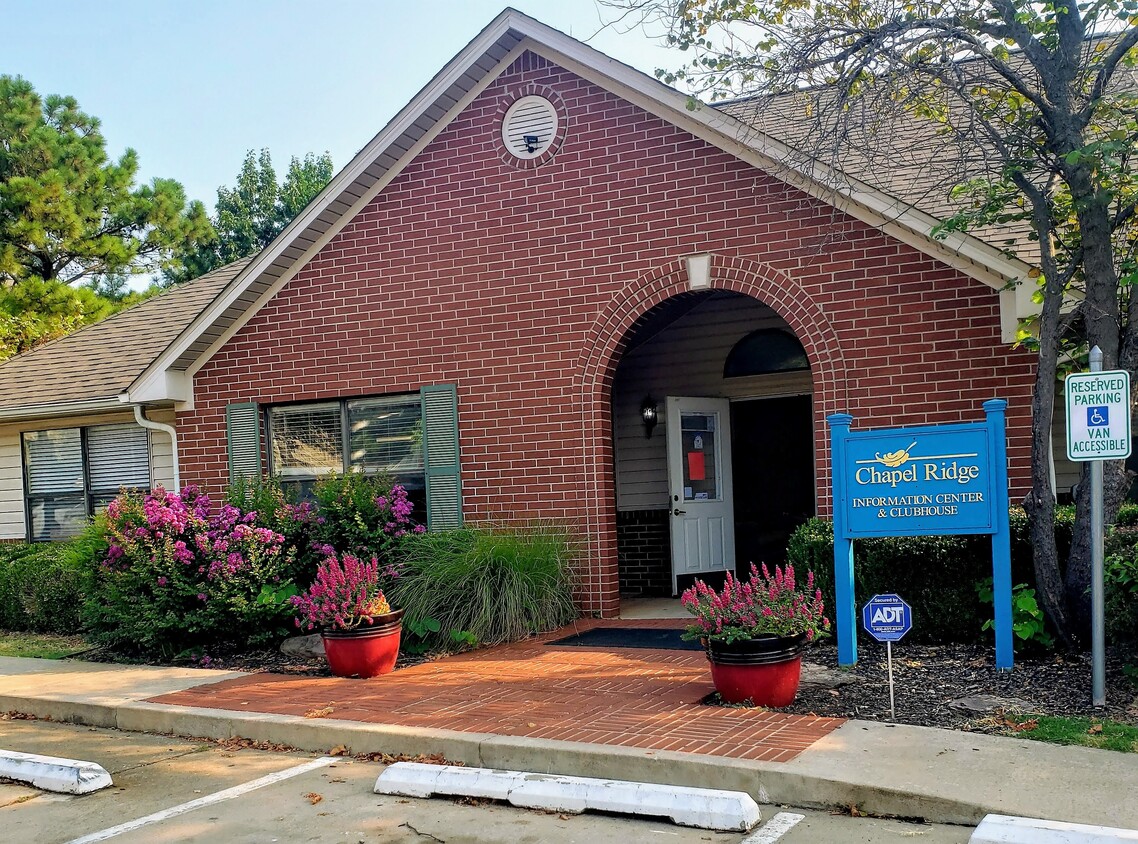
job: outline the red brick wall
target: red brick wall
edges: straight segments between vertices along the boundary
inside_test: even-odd
[[[983,417],[978,403],[993,396],[1008,399],[1013,499],[1027,489],[1029,464],[1030,358],[1000,344],[997,293],[573,75],[528,53],[469,106],[195,376],[196,410],[179,415],[183,480],[216,488],[226,480],[225,405],[239,400],[267,403],[407,391],[438,382],[458,385],[465,513],[468,518],[546,516],[570,520],[589,536],[590,555],[582,571],[586,610],[614,612],[618,601],[609,391],[623,336],[632,323],[653,305],[688,288],[681,256],[713,252],[712,286],[757,295],[794,327],[812,362],[819,486],[829,485],[826,413],[850,411],[857,427],[974,421]],[[549,86],[564,104],[564,145],[546,164],[528,169],[502,159],[497,117],[526,86]],[[821,494],[820,513],[829,513],[828,496]]]

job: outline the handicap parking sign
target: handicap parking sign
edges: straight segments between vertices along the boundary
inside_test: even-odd
[[[912,627],[911,607],[896,594],[881,594],[873,597],[863,608],[863,626],[878,642],[891,642],[900,640]]]
[[[1087,427],[1104,427],[1109,425],[1109,406],[1093,406],[1087,408]]]

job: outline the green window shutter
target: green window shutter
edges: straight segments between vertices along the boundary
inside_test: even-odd
[[[428,530],[444,530],[462,527],[462,507],[456,389],[454,385],[436,385],[422,388],[421,394],[424,440],[423,446],[428,522]]]
[[[226,406],[226,424],[230,482],[239,477],[260,478],[262,471],[260,434],[261,430],[259,409],[257,403],[237,403]]]

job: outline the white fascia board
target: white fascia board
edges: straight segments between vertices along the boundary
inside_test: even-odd
[[[904,227],[928,244],[922,251],[942,259],[946,251],[961,255],[967,264],[976,264],[969,274],[997,290],[1010,281],[1025,277],[1032,267],[1026,263],[1006,255],[978,238],[955,231],[942,239],[931,236],[939,220],[837,170],[817,162],[814,171],[808,174],[790,164],[794,153],[789,147],[722,111],[703,104],[688,110],[688,97],[627,66],[609,58],[604,69],[587,60],[601,54],[554,31],[560,42],[556,47],[538,42],[524,42],[531,50],[602,87],[613,90],[636,105],[833,206],[877,227]]]
[[[471,42],[394,118],[332,180],[316,199],[265,248],[250,263],[135,382],[139,383],[158,370],[165,370],[189,348],[197,337],[234,303],[252,281],[278,258],[300,232],[304,231],[370,167],[387,148],[418,120],[426,110],[486,52],[511,27],[507,24],[514,13],[508,9]],[[425,144],[416,143],[382,179],[344,214],[336,224],[295,262],[286,275],[289,279],[388,183]],[[440,120],[424,138],[436,136],[462,109],[512,62],[521,52],[515,48]],[[186,370],[191,376],[221,346],[216,343]],[[271,297],[262,296],[242,317],[241,326]],[[226,331],[226,339],[233,333]]]
[[[50,403],[0,409],[0,421],[17,421],[25,419],[35,419],[84,415],[106,411],[118,411],[124,408],[120,397],[72,402]]]
[[[440,120],[400,157],[398,161],[366,192],[284,273],[202,354],[186,370],[186,374],[190,379],[266,304],[358,214],[394,179],[398,177],[405,167],[464,109],[525,51],[524,45],[520,44],[513,49],[473,88],[450,109]]]
[[[159,402],[175,402],[185,408],[193,408],[193,389],[192,378],[184,372],[168,369],[162,369],[146,373],[137,380],[131,386],[121,397],[123,401],[135,404],[143,404]]]

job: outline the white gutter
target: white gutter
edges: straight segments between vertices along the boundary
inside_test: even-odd
[[[122,404],[120,399],[115,398],[33,405],[25,405],[16,407],[0,409],[0,421],[13,420],[17,421],[26,419],[48,417],[81,415],[106,411],[122,410]]]
[[[171,438],[174,485],[174,492],[179,494],[181,490],[177,436],[174,426],[149,420],[143,414],[142,406],[135,403],[134,408],[135,418],[139,425],[148,429],[162,431],[168,434]]]

